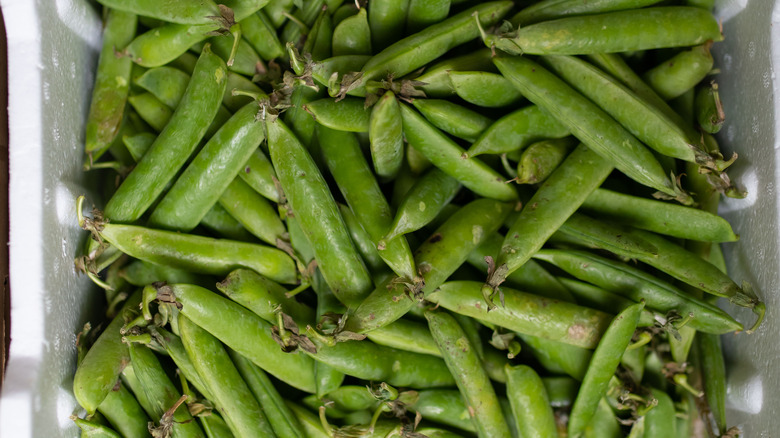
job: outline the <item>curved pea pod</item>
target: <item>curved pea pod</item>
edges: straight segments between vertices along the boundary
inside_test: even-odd
[[[71,418],[81,431],[81,437],[92,438],[121,438],[121,435],[106,425],[72,416]]]
[[[456,94],[465,101],[478,106],[492,108],[497,108],[509,106],[517,103],[522,99],[522,95],[509,81],[499,74],[481,71],[450,71],[449,76],[453,88]]]
[[[188,83],[190,79],[190,75],[176,68],[165,66],[148,69],[145,73],[135,80],[135,83],[142,88],[151,93],[163,103],[169,107],[174,108],[178,105],[186,89]]]
[[[653,396],[657,401],[657,405],[647,412],[645,416],[645,428],[643,437],[648,438],[657,438],[677,436],[676,425],[676,412],[674,403],[667,393],[653,388],[651,391]]]
[[[509,113],[490,125],[471,146],[465,154],[469,157],[474,157],[481,154],[499,154],[522,150],[524,148],[534,142],[552,138],[561,138],[570,135],[569,129],[562,124],[551,114],[537,106],[533,105]]]
[[[708,75],[713,66],[714,61],[710,52],[711,43],[706,43],[683,51],[645,72],[643,78],[663,99],[670,100],[681,95],[691,89]]]
[[[222,193],[219,199],[219,203],[250,232],[261,240],[272,245],[277,245],[279,241],[285,239],[287,231],[277,211],[272,204],[239,178],[235,178]]]
[[[466,187],[479,195],[505,201],[512,201],[517,199],[517,193],[514,188],[504,183],[504,178],[481,161],[476,159],[463,159],[463,149],[429,123],[418,113],[406,105],[401,104],[404,127],[404,133],[410,145],[427,157],[434,165],[453,178],[459,181]]]
[[[257,147],[246,161],[243,168],[238,174],[241,179],[261,195],[276,203],[280,202],[279,192],[274,182],[276,175],[273,166],[268,158],[262,150]]]
[[[541,250],[534,257],[552,263],[577,278],[594,284],[606,290],[628,298],[636,302],[644,299],[648,308],[661,312],[676,311],[681,317],[693,313],[693,317],[688,324],[695,329],[707,333],[720,334],[743,329],[742,325],[716,306],[692,297],[673,286],[625,264],[613,261],[582,251]]]
[[[374,0],[368,7],[368,21],[370,29],[372,47],[377,51],[383,50],[388,45],[402,37],[408,8],[409,0]]]
[[[294,387],[313,394],[315,388],[313,373],[313,361],[305,355],[296,353],[283,353],[271,334],[271,324],[241,305],[198,286],[179,284],[162,286],[164,292],[173,294],[177,303],[181,305],[180,312],[228,346],[277,378]]]
[[[584,2],[580,0],[545,0],[533,4],[524,8],[509,20],[516,27],[527,26],[539,22],[570,16],[574,16],[589,15],[622,10],[645,7],[660,2],[660,0],[600,0]]]
[[[575,297],[578,304],[616,314],[635,303],[633,301],[616,294],[595,286],[591,284],[569,278],[559,277],[558,279],[570,292]],[[638,327],[648,327],[653,326],[656,320],[653,312],[645,308],[640,316]]]
[[[200,224],[216,236],[233,240],[248,242],[256,240],[248,231],[219,204],[214,204],[212,207],[201,220]]]
[[[522,27],[511,35],[488,38],[488,42],[493,44],[499,49],[515,55],[522,54],[537,54],[578,55],[635,51],[669,47],[681,47],[702,44],[709,40],[720,42],[723,38],[718,23],[712,14],[699,8],[671,6],[634,9],[584,16],[560,18]]]
[[[524,150],[519,161],[517,171],[518,176],[515,181],[519,184],[536,184],[545,181],[563,161],[576,144],[571,138],[564,138],[560,139],[548,140],[535,143]]]
[[[304,109],[310,113],[318,123],[329,128],[341,131],[356,132],[368,132],[370,123],[370,111],[365,108],[363,100],[356,98],[346,98],[338,102],[332,98],[324,98],[305,104]]]
[[[450,11],[450,0],[409,0],[406,23],[406,32],[409,34],[421,31],[429,26],[446,19]]]
[[[403,160],[404,145],[403,138],[403,124],[399,105],[395,95],[392,91],[386,91],[371,111],[369,126],[369,134],[371,155],[374,168],[377,175],[383,181],[394,179],[400,170]]]
[[[315,323],[315,315],[311,308],[286,295],[287,290],[277,283],[264,277],[256,272],[244,269],[238,269],[233,271],[222,281],[216,284],[216,288],[227,297],[247,308],[268,322],[276,322],[276,310],[280,309],[300,324],[306,325]]]
[[[276,32],[276,28],[263,10],[259,10],[255,14],[251,14],[242,20],[240,24],[243,38],[250,44],[265,62],[273,59],[283,57],[285,53],[284,45],[280,41]]]
[[[426,96],[433,98],[442,98],[451,96],[456,93],[450,78],[450,73],[456,71],[472,71],[477,70],[487,72],[495,72],[496,70],[491,60],[491,53],[489,49],[484,48],[459,56],[441,61],[425,69],[423,73],[415,78],[416,81],[424,83],[419,88],[425,92]]]
[[[368,14],[365,8],[361,8],[356,14],[346,18],[337,25],[333,32],[333,39],[332,46],[333,56],[354,55],[372,55],[370,30],[368,20]]]
[[[720,131],[725,119],[722,103],[719,96],[717,83],[713,81],[707,86],[701,87],[697,89],[695,97],[695,105],[696,117],[699,125],[706,133],[714,134]]]
[[[130,438],[140,438],[148,436],[148,425],[149,419],[135,397],[128,390],[124,384],[119,382],[109,393],[97,409],[122,436]]]
[[[446,100],[434,99],[416,99],[411,102],[419,112],[433,125],[437,128],[454,136],[469,141],[474,141],[486,128],[492,124],[492,120],[485,116],[477,112],[452,102]]]
[[[281,186],[292,208],[295,217],[310,242],[319,267],[327,283],[339,300],[349,306],[359,302],[371,289],[372,281],[366,268],[352,242],[345,225],[326,183],[313,160],[301,143],[279,119],[266,122],[270,156],[278,175]]]
[[[521,338],[533,355],[547,370],[553,373],[566,374],[570,376],[576,380],[581,381],[586,372],[588,364],[592,356],[592,351],[587,349],[527,334],[519,334]]]
[[[536,372],[530,367],[522,365],[514,367],[507,365],[505,369],[508,377],[507,386],[507,396],[510,402],[516,425],[522,436],[546,438],[554,438],[558,436],[554,416],[544,384]]]
[[[208,24],[214,22],[214,18],[221,16],[222,10],[218,8],[216,3],[211,0],[206,0],[193,3],[187,2],[183,3],[175,0],[164,0],[160,1],[150,0],[131,0],[127,1],[117,0],[101,0],[100,3],[111,8],[125,11],[154,18],[168,22],[187,24]]]

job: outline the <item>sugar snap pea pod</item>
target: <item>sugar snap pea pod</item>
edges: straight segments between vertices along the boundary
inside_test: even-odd
[[[323,429],[323,425],[319,417],[301,405],[294,403],[286,399],[284,403],[288,406],[300,423],[305,434],[306,438],[331,438],[331,435]]]
[[[525,365],[513,366],[506,365],[506,372],[508,377],[507,388],[507,396],[511,404],[515,423],[522,436],[554,438],[558,436],[554,416],[545,387],[541,379],[533,369]]]
[[[537,106],[532,105],[509,113],[490,125],[471,146],[465,154],[469,157],[474,157],[483,153],[496,154],[506,153],[521,150],[532,143],[538,141],[551,138],[561,138],[570,135],[569,129],[560,122],[551,114]]]
[[[572,242],[581,245],[598,248],[605,249],[625,257],[651,260],[663,257],[659,254],[664,251],[653,244],[654,240],[647,240],[643,232],[626,227],[597,220],[580,213],[573,213],[552,237],[554,241]]]
[[[381,257],[376,244],[370,236],[365,230],[351,209],[347,206],[343,204],[338,204],[340,212],[355,246],[371,273],[377,273],[387,269],[387,265]]]
[[[596,411],[588,424],[584,427],[583,436],[586,438],[621,438],[624,436],[621,430],[619,422],[612,409],[606,400],[603,397],[599,402]]]
[[[167,106],[174,109],[179,103],[185,91],[190,78],[188,74],[176,68],[165,66],[149,69],[135,81],[137,85],[151,93]]]
[[[468,409],[459,391],[450,389],[430,389],[419,391],[408,391],[400,394],[399,398],[409,410],[420,413],[424,419],[470,432],[476,432],[475,426],[471,419]]]
[[[121,435],[106,425],[101,424],[97,422],[79,418],[74,415],[71,418],[81,430],[81,437],[90,438],[121,438]]]
[[[531,101],[548,111],[571,130],[573,134],[591,149],[612,163],[619,170],[639,183],[653,188],[684,203],[692,202],[690,196],[669,179],[664,170],[649,150],[615,120],[590,101],[547,70],[525,57],[495,57],[494,62],[502,73],[506,77]]]
[[[676,415],[674,403],[667,393],[653,388],[651,391],[653,396],[657,401],[657,405],[645,414],[645,428],[643,437],[648,438],[652,438],[671,437],[676,436]]]
[[[341,56],[333,57],[312,63],[312,76],[315,81],[321,85],[328,86],[332,76],[335,74],[339,82],[345,73],[359,71],[371,56],[365,55],[347,55]]]
[[[371,155],[374,169],[380,180],[385,181],[394,179],[400,170],[403,159],[404,146],[403,137],[403,127],[399,104],[393,91],[386,91],[372,109],[369,122],[369,134]]]
[[[517,193],[514,188],[504,183],[502,176],[477,159],[462,160],[463,149],[425,120],[422,116],[405,104],[401,104],[404,127],[404,133],[410,145],[422,153],[437,167],[451,177],[459,181],[466,187],[479,195],[505,201],[511,201],[517,199]]]
[[[488,38],[488,43],[503,51],[513,54],[538,54],[577,55],[622,52],[670,47],[681,47],[702,44],[709,40],[720,42],[723,38],[718,23],[710,12],[698,8],[672,6],[635,9],[583,16],[561,18],[522,27],[510,35],[492,38]]]
[[[249,43],[240,37],[235,45],[233,37],[223,36],[215,36],[206,41],[212,45],[213,52],[226,62],[231,62],[227,70],[251,77],[260,71],[266,70],[262,60]],[[197,43],[191,48],[197,51],[202,43]]]
[[[528,26],[528,25],[543,21],[570,16],[588,15],[630,9],[645,7],[659,2],[659,0],[598,0],[594,1],[568,0],[545,0],[533,4],[524,8],[509,20],[516,27]]]
[[[450,78],[450,73],[454,71],[479,71],[492,72],[497,71],[491,60],[491,53],[489,49],[484,48],[459,56],[441,61],[425,69],[423,73],[414,79],[425,84],[419,87],[425,92],[428,97],[437,98],[441,98],[448,97],[456,93]]]
[[[304,109],[310,113],[318,123],[329,128],[341,131],[354,132],[368,132],[369,129],[370,111],[364,107],[364,103],[362,99],[352,98],[347,98],[338,102],[332,98],[324,98],[305,104]]]
[[[226,423],[219,414],[212,411],[211,415],[201,416],[200,417],[201,426],[205,433],[208,438],[232,438],[233,435]]]
[[[429,26],[446,19],[450,11],[450,0],[436,0],[432,1],[424,0],[409,0],[406,22],[406,33],[410,34],[421,31]]]
[[[458,96],[467,102],[483,107],[496,108],[509,106],[516,103],[522,99],[522,96],[518,90],[502,76],[494,73],[479,71],[450,71],[449,76],[453,88]]]
[[[519,334],[520,337],[537,360],[546,368],[552,372],[564,373],[577,380],[581,381],[585,374],[590,359],[592,355],[592,351],[590,350],[528,334]]]
[[[575,277],[637,302],[644,299],[648,308],[662,312],[676,311],[679,315],[695,315],[688,324],[693,328],[708,333],[721,334],[742,329],[742,325],[715,306],[692,297],[673,286],[625,264],[613,261],[582,251],[541,250],[534,257],[552,263]]]
[[[415,99],[412,102],[416,109],[420,111],[430,123],[437,128],[454,136],[469,141],[474,141],[493,121],[489,118],[479,113],[452,102],[446,100],[434,99]]]
[[[162,281],[173,283],[207,284],[206,278],[190,272],[162,265],[136,260],[123,267],[120,271],[119,275],[133,285],[142,287],[155,282]]]
[[[285,53],[284,45],[279,40],[275,27],[266,14],[264,10],[259,10],[255,14],[251,14],[245,18],[240,23],[243,37],[255,50],[263,60],[268,61],[277,58],[283,57]]]
[[[286,23],[281,31],[280,37],[280,41],[291,42],[295,44],[301,43],[302,37],[305,37],[309,30],[316,20],[320,13],[325,2],[322,0],[314,0],[301,4],[299,3],[295,6],[299,6],[291,13],[292,18]]]
[[[154,130],[158,132],[162,131],[172,116],[173,112],[170,108],[150,93],[144,93],[135,95],[128,96],[128,101],[133,108],[144,121],[150,125]]]
[[[219,204],[212,205],[212,207],[201,220],[200,224],[211,232],[220,237],[238,241],[251,242],[256,239],[248,231]]]
[[[86,122],[85,145],[85,153],[94,160],[100,157],[109,147],[119,132],[129,91],[132,63],[130,59],[115,56],[115,51],[122,50],[132,39],[135,35],[137,24],[137,18],[135,14],[112,9],[106,15],[103,31],[103,44],[99,58],[88,116]]]
[[[428,322],[431,333],[439,346],[450,373],[454,376],[457,386],[469,409],[469,413],[479,436],[490,437],[511,437],[510,433],[499,404],[498,399],[479,358],[455,319],[447,313],[442,311],[426,311],[425,316]]]
[[[333,56],[354,55],[372,55],[370,31],[368,20],[368,13],[365,8],[361,8],[356,14],[346,18],[337,25],[333,31],[333,39],[332,44]]]
[[[279,30],[287,19],[287,15],[294,8],[294,0],[280,0],[271,2],[261,10],[267,15],[274,29]]]
[[[222,11],[213,0],[205,0],[197,2],[181,2],[173,0],[164,0],[160,1],[148,0],[132,0],[128,1],[116,0],[101,0],[100,3],[111,8],[154,18],[168,22],[187,24],[208,24],[213,22],[222,15]]]
[[[732,242],[738,240],[738,236],[733,231],[730,224],[724,219],[714,214],[708,212],[664,202],[628,195],[604,189],[595,189],[582,204],[583,210],[606,220],[610,220],[664,235],[686,239],[714,242]]]
[[[719,132],[725,119],[725,116],[718,91],[718,85],[714,81],[707,86],[701,87],[697,89],[695,99],[695,108],[697,120],[700,127],[706,132],[712,134]]]
[[[382,50],[394,41],[398,40],[402,37],[407,14],[409,0],[374,0],[368,6],[368,19],[370,30],[372,47],[377,52]]]
[[[712,69],[714,61],[710,52],[711,43],[706,43],[681,52],[644,73],[643,78],[663,99],[669,100],[679,96],[699,83]],[[696,8],[689,8],[693,10],[698,9],[701,13],[709,14],[709,12]],[[712,41],[719,41],[717,38]]]
[[[726,373],[721,341],[719,336],[705,333],[697,333],[694,341],[698,350],[699,360],[699,364],[703,378],[704,391],[707,402],[715,420],[719,433],[723,433],[727,428],[725,407],[726,397]]]
[[[304,231],[311,245],[319,267],[328,285],[339,300],[349,306],[358,302],[371,290],[372,282],[367,270],[352,242],[345,225],[325,181],[313,160],[301,143],[280,119],[266,122],[270,156],[278,175],[280,184],[299,224]]]
[[[237,269],[229,274],[225,279],[216,285],[217,289],[229,298],[242,305],[267,321],[276,323],[276,315],[275,310],[280,308],[286,314],[290,316],[297,322],[304,325],[315,323],[315,315],[311,308],[286,295],[287,290],[279,284],[260,275],[253,271],[242,269]]]
[[[576,145],[572,138],[566,137],[567,138],[546,140],[532,144],[523,151],[517,169],[518,178],[514,181],[520,184],[535,184],[543,182],[564,160],[568,154]]]
[[[570,292],[575,297],[578,304],[616,314],[633,304],[631,300],[603,289],[584,282],[568,278],[558,277],[558,279]],[[653,326],[655,322],[655,315],[649,309],[645,309],[640,316],[639,327],[646,327]]]
[[[549,399],[550,404],[553,408],[566,407],[571,406],[571,405],[576,397],[579,385],[577,381],[569,377],[557,376],[555,377],[545,377],[541,379]]]
[[[286,229],[273,205],[239,178],[235,178],[227,187],[219,198],[219,203],[251,233],[269,244],[276,245],[279,240],[284,240]]]
[[[121,382],[111,389],[104,400],[98,407],[98,411],[104,416],[116,431],[126,438],[142,438],[148,436],[148,418],[138,402],[125,386]]]
[[[239,173],[239,177],[256,191],[268,199],[277,203],[280,201],[278,189],[275,185],[274,180],[276,178],[275,171],[270,161],[260,148],[254,150],[247,160],[243,168]]]

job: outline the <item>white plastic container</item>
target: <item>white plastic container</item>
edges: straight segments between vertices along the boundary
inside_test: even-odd
[[[101,293],[72,268],[76,248],[87,237],[76,225],[75,197],[86,193],[91,201],[99,201],[88,187],[96,187],[81,171],[84,126],[100,40],[100,18],[86,0],[0,0],[8,34],[10,157],[10,236],[11,346],[5,383],[0,401],[0,437],[74,437],[80,434],[68,416],[79,410],[71,391],[76,354],[75,339],[85,321],[97,319]],[[726,40],[713,48],[721,72],[719,83],[728,118],[719,139],[725,152],[738,151],[741,157],[729,172],[733,180],[750,192],[746,200],[726,200],[722,212],[741,236],[739,243],[723,245],[734,280],[749,280],[766,301],[768,308],[766,323],[754,335],[738,334],[725,337],[728,371],[728,423],[740,426],[748,437],[775,437],[780,429],[780,316],[780,293],[775,289],[780,283],[780,198],[779,194],[780,101],[774,67],[780,60],[780,0],[719,0],[716,13],[722,20]],[[728,309],[746,324],[754,320],[750,312]]]

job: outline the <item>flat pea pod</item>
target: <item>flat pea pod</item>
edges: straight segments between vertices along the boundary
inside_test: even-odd
[[[108,421],[116,431],[126,438],[143,438],[148,436],[148,418],[141,406],[130,391],[121,382],[113,388],[109,392],[103,402],[99,405],[98,410]]]
[[[645,7],[659,2],[661,0],[599,0],[593,1],[571,0],[545,0],[533,4],[524,8],[509,20],[516,27],[525,26],[539,22],[570,16],[589,15],[608,12]]]
[[[725,365],[721,341],[720,337],[716,335],[703,333],[697,333],[694,339],[698,351],[699,363],[703,380],[704,391],[706,399],[720,434],[727,430],[726,416],[726,395],[727,391],[726,382],[726,374]]]
[[[274,182],[276,175],[273,166],[268,158],[262,150],[259,148],[254,150],[247,160],[243,168],[239,173],[239,177],[246,183],[263,196],[272,201],[277,203],[280,201],[279,192]]]
[[[104,214],[114,222],[134,222],[147,210],[197,146],[217,113],[226,84],[225,77],[227,73],[225,63],[210,52],[209,46],[205,46],[180,104],[172,115],[171,119],[141,160],[123,182],[108,202]]]
[[[172,116],[173,110],[158,99],[152,93],[144,93],[135,95],[128,96],[128,101],[133,108],[144,122],[148,123],[156,132],[162,131]]]
[[[590,350],[528,334],[519,334],[520,337],[537,360],[541,363],[544,368],[553,373],[565,374],[580,382],[586,373],[588,364],[592,356],[592,351]]]
[[[90,438],[121,438],[121,435],[109,427],[96,422],[83,419],[73,416],[72,419],[81,431],[81,437]]]
[[[700,127],[706,132],[712,134],[719,132],[725,120],[725,116],[719,94],[717,82],[712,81],[709,85],[700,87],[696,90],[695,103],[696,118]]]
[[[403,138],[403,124],[399,105],[395,95],[392,91],[386,91],[372,109],[369,122],[369,129],[370,149],[374,170],[380,180],[385,181],[394,179],[400,170],[403,160],[404,145]]]
[[[137,85],[151,93],[167,106],[174,109],[179,103],[185,91],[190,78],[188,74],[176,68],[165,66],[149,69],[135,81]]]
[[[368,20],[370,29],[372,46],[377,52],[382,50],[394,41],[396,41],[402,37],[408,8],[409,0],[374,0],[368,7]]]
[[[479,136],[465,154],[469,157],[474,157],[483,154],[501,154],[521,150],[534,142],[552,138],[561,138],[570,135],[569,129],[549,113],[536,105],[532,105],[509,113],[492,124]]]
[[[372,55],[370,30],[368,20],[368,14],[365,8],[361,8],[356,14],[346,18],[337,25],[333,31],[333,37],[332,48],[333,56],[352,55]]]
[[[374,274],[387,270],[387,265],[378,252],[377,245],[363,227],[351,209],[346,205],[342,204],[338,204],[339,210],[348,230],[353,242],[370,272]]]
[[[277,245],[280,240],[284,240],[287,231],[274,206],[240,178],[235,178],[222,193],[218,202],[251,233],[259,239],[272,245]]]
[[[594,348],[605,329],[611,316],[603,312],[563,302],[504,288],[504,305],[488,311],[481,294],[480,283],[472,281],[452,281],[440,285],[438,289],[428,295],[427,299],[448,310],[525,334],[529,334],[584,348]]]
[[[598,53],[611,53],[653,49],[669,47],[681,47],[702,44],[709,40],[717,42],[723,39],[718,23],[712,14],[699,8],[676,6],[634,9],[583,16],[567,17],[542,22],[522,27],[510,37],[489,38],[488,42],[494,44],[499,49],[515,55],[522,54],[533,54],[582,55]]]
[[[518,163],[516,184],[537,184],[546,180],[563,161],[576,144],[571,138],[567,138],[546,140],[532,144],[524,150]]]
[[[495,73],[480,71],[449,71],[449,77],[456,95],[467,102],[478,106],[492,108],[499,108],[509,106],[518,103],[522,98],[521,93],[507,80],[502,76]]]
[[[121,50],[129,43],[135,35],[137,24],[137,18],[135,14],[112,9],[106,15],[103,30],[103,43],[98,63],[88,116],[86,121],[85,142],[85,152],[93,161],[100,157],[110,146],[119,132],[124,115],[125,105],[129,93],[132,63],[130,59],[115,56],[115,50]]]
[[[422,30],[429,26],[446,19],[450,11],[450,0],[409,0],[406,23],[406,33],[411,34]]]
[[[362,99],[352,98],[349,97],[337,102],[334,98],[326,98],[313,101],[304,105],[304,109],[310,113],[318,123],[329,128],[341,131],[354,132],[368,132],[370,124],[370,111],[364,107],[364,103]]]
[[[208,438],[231,438],[234,436],[223,418],[218,414],[212,411],[211,415],[200,416],[201,425]]]
[[[669,100],[679,96],[691,89],[709,74],[713,66],[714,61],[710,51],[710,44],[706,43],[681,52],[669,59],[646,71],[642,76],[647,83],[651,87],[665,100]],[[703,13],[710,13],[699,9]]]
[[[372,281],[365,266],[353,244],[327,184],[313,160],[301,143],[283,122],[278,120],[266,122],[270,156],[278,175],[281,186],[291,206],[297,221],[305,233],[311,245],[319,267],[327,283],[339,300],[349,306],[358,303],[372,288]]]
[[[214,204],[212,207],[201,220],[200,225],[201,225],[218,237],[239,241],[250,242],[256,240],[248,231],[219,204]]]
[[[720,334],[743,329],[742,325],[716,306],[692,297],[673,286],[630,266],[582,251],[541,250],[533,257],[552,263],[577,278],[592,283],[597,286],[635,301],[645,300],[648,308],[662,312],[675,311],[684,316],[693,313],[694,316],[689,323],[691,327],[707,333]]]
[[[178,323],[182,343],[196,370],[212,393],[213,399],[226,422],[236,437],[274,436],[274,432],[267,418],[262,409],[228,355],[220,341],[179,312]]]
[[[129,354],[120,334],[120,330],[125,323],[125,313],[136,307],[141,302],[141,295],[139,291],[130,296],[116,316],[101,334],[89,350],[77,369],[73,380],[73,393],[78,403],[91,415],[95,412],[117,382],[119,376],[129,359]]]
[[[610,378],[615,374],[622,354],[627,348],[636,329],[640,313],[645,305],[638,303],[627,308],[616,316],[609,324],[594,352],[583,380],[577,397],[573,405],[569,421],[568,430],[569,436],[576,437],[581,435],[598,408],[599,402],[606,394]]]
[[[474,141],[493,121],[489,118],[477,112],[452,102],[446,100],[436,99],[416,99],[411,102],[419,112],[425,116],[428,121],[437,128],[454,136],[469,141]]]
[[[509,430],[500,407],[496,394],[479,358],[467,339],[465,334],[455,319],[447,313],[442,311],[426,311],[425,316],[432,334],[440,350],[450,372],[454,377],[459,390],[469,408],[469,414],[479,436],[486,437],[511,437]]]
[[[101,0],[100,3],[111,8],[154,18],[168,22],[187,24],[208,24],[214,22],[214,17],[220,17],[222,12],[215,2],[211,0],[204,0],[196,2],[181,2],[174,0]]]
[[[454,71],[477,71],[495,72],[495,67],[491,60],[491,53],[489,49],[483,48],[468,53],[463,55],[443,60],[425,69],[422,74],[414,78],[416,81],[424,83],[419,88],[425,92],[427,97],[436,98],[442,98],[454,95],[455,91],[449,74]]]
[[[517,193],[514,188],[504,183],[502,176],[477,159],[463,159],[463,149],[429,123],[418,113],[403,103],[401,107],[405,135],[410,145],[427,157],[434,165],[453,178],[459,181],[467,188],[479,195],[505,201],[512,201],[517,199]]]
[[[260,10],[253,14],[249,15],[241,21],[241,25],[242,35],[252,47],[253,47],[263,60],[270,61],[270,60],[283,57],[285,52],[284,46],[280,41],[276,32],[276,28],[266,14],[264,10]]]
[[[544,384],[538,374],[530,367],[523,365],[512,367],[507,364],[506,369],[507,379],[507,396],[511,404],[515,423],[522,436],[545,438],[556,438],[558,435],[554,416]]]

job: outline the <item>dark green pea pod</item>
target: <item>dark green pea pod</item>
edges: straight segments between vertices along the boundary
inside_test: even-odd
[[[386,91],[372,109],[369,122],[369,132],[371,156],[375,172],[381,181],[386,181],[394,179],[400,170],[403,160],[404,153],[403,130],[403,124],[399,105],[395,95],[392,91]]]
[[[336,82],[340,82],[345,73],[360,71],[363,66],[371,57],[367,55],[347,55],[345,56],[332,57],[312,64],[312,76],[315,81],[321,85],[327,87],[335,73]]]
[[[368,21],[370,29],[372,47],[377,53],[402,37],[406,20],[409,0],[374,0],[368,6]]]
[[[583,438],[622,438],[624,435],[621,430],[620,424],[612,409],[606,400],[602,398],[599,402],[597,409],[590,421],[584,429],[583,434]]]
[[[464,431],[471,432],[476,432],[475,424],[471,421],[471,416],[467,407],[459,391],[450,389],[430,389],[419,391],[408,391],[401,393],[399,398],[409,410],[420,413],[425,419],[441,424],[457,428]]]
[[[429,123],[418,113],[406,105],[401,105],[404,127],[404,133],[410,145],[427,157],[434,165],[453,178],[459,181],[467,188],[479,195],[505,201],[512,201],[517,199],[517,193],[515,189],[505,183],[503,177],[480,160],[474,159],[463,159],[463,149],[441,132]]]
[[[592,355],[592,351],[587,349],[527,334],[519,334],[520,337],[532,354],[549,372],[559,374],[565,374],[570,376],[576,380],[581,381],[585,374],[589,362]]]
[[[208,438],[232,438],[234,436],[224,420],[220,415],[212,411],[211,415],[199,416],[202,427]]]
[[[545,181],[564,160],[568,154],[576,145],[576,141],[569,137],[559,139],[555,139],[538,142],[531,145],[523,151],[517,169],[517,179],[514,181],[520,184],[537,184]]]
[[[341,131],[354,132],[369,132],[370,111],[365,108],[363,100],[355,98],[347,98],[338,102],[332,98],[325,98],[308,103],[304,105],[304,109],[310,113],[318,123],[329,128]]]
[[[545,387],[540,377],[532,368],[522,365],[514,367],[507,365],[506,372],[508,377],[507,388],[507,396],[511,404],[515,423],[522,436],[546,438],[554,438],[558,436],[554,415]]]
[[[509,106],[517,103],[522,99],[522,95],[509,81],[499,74],[481,71],[450,71],[449,76],[453,89],[458,96],[467,102],[481,107],[498,108]]]
[[[211,0],[206,0],[194,3],[183,3],[173,0],[164,0],[160,1],[150,0],[101,0],[101,4],[108,7],[158,19],[167,22],[186,24],[208,24],[214,22],[216,18],[221,16],[223,11],[219,8],[215,2]]]
[[[429,122],[437,128],[454,136],[469,141],[475,141],[483,131],[493,123],[491,119],[479,113],[452,102],[446,100],[434,99],[416,99],[411,102],[416,109],[421,112]]]
[[[411,34],[418,32],[426,28],[447,18],[450,11],[450,0],[409,0],[406,22],[406,33]]]
[[[653,397],[657,400],[657,404],[645,415],[645,423],[644,438],[654,438],[673,437],[677,435],[676,426],[676,412],[674,403],[667,393],[656,389],[651,389]]]
[[[563,277],[558,277],[558,279],[570,292],[575,297],[578,304],[616,314],[623,310],[634,303],[633,301],[585,282]],[[639,327],[648,327],[653,326],[656,321],[654,313],[645,308],[640,316]]]
[[[462,329],[454,318],[446,312],[440,311],[426,311],[425,316],[432,334],[440,350],[450,372],[454,377],[459,390],[468,407],[471,419],[479,436],[490,437],[511,437],[509,430],[500,407],[496,394],[479,358],[467,339]]]
[[[284,400],[286,404],[296,417],[301,425],[307,438],[331,438],[330,433],[326,432],[319,417],[304,407],[292,402],[288,400]]]
[[[214,397],[210,388],[203,379],[197,370],[193,362],[184,346],[180,337],[160,327],[155,327],[152,331],[153,340],[160,345],[173,361],[181,374],[207,399],[213,401]]]
[[[247,242],[251,242],[256,239],[234,218],[219,204],[214,204],[212,207],[201,220],[200,224],[216,236],[233,240]]]
[[[111,389],[102,403],[98,406],[98,410],[108,421],[121,436],[135,438],[139,438],[148,436],[148,425],[149,419],[136,399],[121,382],[120,382]]]
[[[643,78],[663,99],[669,100],[679,96],[691,89],[708,75],[712,69],[714,61],[710,51],[711,44],[703,41],[699,45],[688,50],[684,50],[671,58],[661,63],[644,73]],[[688,8],[692,10],[698,10],[703,14],[711,15],[711,13],[697,8]],[[714,42],[720,39],[713,39]]]
[[[374,274],[387,270],[387,265],[380,255],[376,245],[371,237],[365,230],[355,215],[349,207],[343,204],[338,204],[340,212],[350,234],[352,240],[371,273]]]
[[[239,177],[246,183],[263,196],[272,201],[277,203],[280,201],[278,189],[273,181],[276,177],[275,171],[270,161],[260,148],[254,150],[247,160],[243,168],[239,173]]]
[[[188,52],[184,52],[178,57],[167,64],[170,67],[176,68],[188,74],[192,74],[192,73],[197,62],[197,57],[192,53]]]
[[[709,85],[697,88],[695,99],[695,108],[697,121],[702,130],[711,134],[715,134],[720,131],[725,119],[722,103],[719,96],[717,83],[713,80]]]
[[[404,159],[401,169],[399,173],[392,183],[392,194],[390,200],[390,204],[393,209],[397,209],[402,202],[403,199],[411,188],[419,179],[419,175],[411,171],[408,162]]]
[[[253,47],[263,60],[268,61],[283,57],[285,53],[284,45],[280,41],[276,32],[276,28],[263,9],[255,13],[248,16],[242,20],[240,24],[243,38]]]
[[[717,42],[724,40],[718,23],[710,12],[697,8],[671,6],[634,9],[583,16],[566,17],[521,27],[515,32],[506,36],[496,36],[488,37],[486,43],[495,45],[496,48],[514,55],[524,54],[555,55],[582,55],[600,53],[626,52],[671,47],[682,47],[702,44],[709,40]],[[597,33],[602,38],[593,38]]]
[[[625,257],[652,260],[659,257],[661,250],[648,240],[643,238],[645,233],[631,228],[594,219],[581,213],[573,213],[552,237],[552,241],[583,245],[588,247],[604,249]]]
[[[170,108],[176,108],[185,92],[188,83],[190,79],[190,75],[176,68],[165,66],[149,69],[135,81],[137,85],[149,92]]]
[[[223,192],[219,199],[219,203],[250,232],[261,240],[272,245],[277,245],[280,240],[285,240],[287,231],[276,209],[272,204],[239,178],[235,178]]]
[[[426,354],[441,357],[441,353],[438,348],[427,327],[423,323],[402,318],[386,326],[370,331],[366,335],[369,339],[379,345],[417,353]]]
[[[170,283],[180,283],[203,284],[207,282],[205,277],[186,271],[162,265],[136,260],[123,267],[118,274],[132,285],[142,287],[155,282],[162,281]]]
[[[589,15],[622,10],[645,7],[660,2],[660,0],[600,0],[584,2],[580,0],[545,0],[533,4],[524,8],[509,20],[516,27],[521,27],[544,21],[571,16]]]
[[[158,99],[152,93],[144,93],[135,95],[128,96],[128,101],[133,108],[143,120],[157,132],[161,132],[165,127],[173,114],[173,110]]]
[[[471,146],[465,154],[469,157],[474,157],[481,154],[501,154],[521,150],[534,142],[552,138],[562,138],[570,135],[569,129],[549,113],[537,106],[533,105],[509,113],[490,125]]]
[[[415,78],[415,80],[424,83],[419,88],[424,91],[427,97],[436,98],[443,98],[451,96],[455,94],[455,90],[450,79],[450,73],[454,71],[473,71],[475,70],[495,73],[496,69],[491,60],[492,56],[490,50],[485,48],[473,51],[467,54],[444,60],[437,63],[425,69],[423,73]]]
[[[116,51],[121,50],[130,43],[136,32],[137,18],[135,14],[111,9],[106,15],[103,30],[103,44],[98,63],[88,116],[86,121],[85,144],[85,150],[88,162],[97,160],[110,146],[119,132],[123,117],[130,86],[132,61],[128,58],[115,56]]]
[[[368,14],[365,8],[361,8],[357,14],[346,18],[337,25],[333,31],[332,50],[333,56],[354,55],[372,55],[370,30],[368,20]]]
[[[81,437],[88,438],[121,438],[121,435],[106,425],[72,416],[71,418],[81,431]]]

